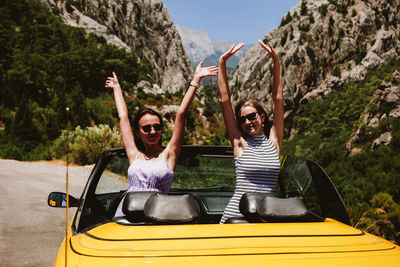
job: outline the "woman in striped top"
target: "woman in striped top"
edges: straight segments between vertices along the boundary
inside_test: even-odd
[[[233,46],[220,57],[218,81],[223,115],[229,138],[233,147],[236,171],[236,188],[233,196],[225,210],[220,223],[224,223],[229,217],[238,217],[242,216],[239,210],[239,202],[242,195],[247,192],[274,192],[280,168],[279,156],[283,135],[284,120],[283,93],[282,79],[278,54],[269,42],[267,45],[259,41],[260,46],[267,51],[273,59],[274,67],[273,84],[272,89],[273,111],[273,120],[271,124],[266,113],[258,102],[254,100],[249,100],[241,102],[235,107],[236,122],[230,99],[230,94],[227,80],[226,69],[226,61],[242,47],[243,43]]]

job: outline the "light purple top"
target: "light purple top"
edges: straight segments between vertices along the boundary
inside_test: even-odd
[[[169,167],[163,155],[158,159],[154,160],[142,160],[138,159],[140,153],[135,160],[131,164],[128,169],[128,192],[133,191],[152,191],[159,192],[167,194],[170,188],[174,177],[174,173]],[[123,198],[119,205],[115,214],[115,217],[124,216],[122,209],[122,204],[124,200]]]

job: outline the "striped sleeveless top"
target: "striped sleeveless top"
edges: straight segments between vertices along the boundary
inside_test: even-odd
[[[225,209],[220,223],[224,223],[227,218],[234,217],[239,217],[243,216],[239,210],[239,202],[243,194],[247,192],[259,192],[274,193],[280,169],[280,162],[275,145],[264,134],[259,136],[251,136],[246,139],[246,146],[242,155],[235,159],[236,177],[236,185],[234,194],[229,203]]]

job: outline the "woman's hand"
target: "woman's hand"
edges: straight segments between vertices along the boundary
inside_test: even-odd
[[[225,62],[239,50],[244,46],[244,43],[240,43],[236,45],[232,45],[232,47],[222,55],[220,57],[220,62]]]
[[[277,53],[270,42],[269,41],[267,45],[265,44],[260,40],[258,41],[261,46],[270,54],[274,61],[278,59],[279,59],[279,57]]]
[[[197,83],[204,77],[210,76],[214,76],[218,74],[218,67],[215,66],[203,67],[203,61],[201,61],[196,68],[193,79],[193,81],[197,82]]]
[[[118,86],[119,86],[118,78],[117,77],[114,71],[113,73],[113,77],[109,77],[107,78],[105,87],[109,88],[113,88],[113,89]]]

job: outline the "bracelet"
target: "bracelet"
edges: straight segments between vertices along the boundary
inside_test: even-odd
[[[190,82],[190,86],[192,86],[196,88],[197,90],[200,86],[200,84],[196,82],[192,81]]]

